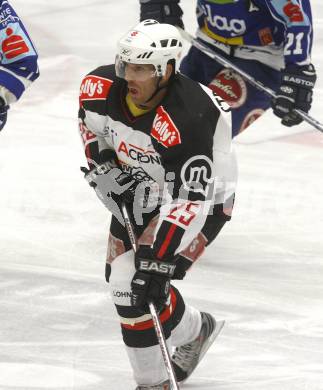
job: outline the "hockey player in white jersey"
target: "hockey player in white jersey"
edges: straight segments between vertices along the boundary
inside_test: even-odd
[[[89,73],[83,80],[80,91],[79,123],[89,169],[83,168],[87,180],[96,192],[99,198],[113,213],[109,235],[106,269],[106,277],[120,321],[122,334],[137,385],[136,390],[171,389],[147,303],[151,299],[158,309],[168,346],[175,348],[172,359],[178,383],[187,380],[222,328],[224,321],[216,321],[211,314],[202,312],[186,303],[178,290],[170,281],[184,278],[186,273],[231,217],[236,179],[236,165],[231,143],[231,122],[230,107],[207,88],[177,73],[182,47],[180,35],[175,27],[148,19],[130,30],[119,42],[115,64],[100,67]],[[122,202],[126,202],[138,240],[139,249],[134,255],[119,207]]]
[[[16,102],[21,96],[25,90],[33,81],[37,79],[39,75],[38,64],[38,56],[35,47],[30,39],[26,30],[17,14],[7,0],[0,0],[0,34],[1,38],[0,59],[0,132],[5,125],[7,120],[8,110],[11,104]]]

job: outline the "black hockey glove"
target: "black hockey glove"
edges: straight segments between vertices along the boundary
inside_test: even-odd
[[[148,19],[152,19],[156,20],[161,23],[165,23],[180,27],[184,29],[184,25],[182,19],[183,12],[179,4],[180,0],[140,0],[140,21]]]
[[[300,123],[304,120],[298,115],[291,110],[295,109],[299,109],[307,113],[308,113],[311,107],[313,90],[316,80],[316,73],[313,65],[301,66],[291,65],[282,70],[281,84],[279,89],[277,92],[277,97],[271,101],[274,114],[281,118],[282,118],[282,124],[290,127]]]
[[[174,263],[167,261],[159,261],[154,256],[151,248],[142,246],[138,250],[135,255],[135,263],[136,271],[131,283],[132,294],[131,299],[131,304],[144,312],[149,312],[147,304],[150,299],[156,306],[157,310],[162,310],[169,297],[171,284],[170,282],[176,267]]]
[[[7,119],[7,112],[9,108],[9,106],[7,105],[2,97],[0,97],[0,132],[3,129],[6,123]]]

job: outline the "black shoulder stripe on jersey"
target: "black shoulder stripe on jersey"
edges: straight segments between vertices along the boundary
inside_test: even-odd
[[[104,116],[107,115],[107,104],[106,100],[90,100],[86,101],[82,101],[82,105],[85,111],[85,116],[87,111],[93,112],[100,115]]]

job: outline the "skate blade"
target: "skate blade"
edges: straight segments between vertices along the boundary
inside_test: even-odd
[[[199,362],[201,361],[204,356],[215,340],[221,331],[224,326],[225,322],[226,321],[222,320],[220,321],[216,321],[216,325],[215,329],[213,333],[206,342],[201,350]]]
[[[185,383],[191,376],[196,369],[200,362],[219,334],[224,326],[225,322],[224,320],[219,320],[221,321],[216,321],[216,325],[215,329],[213,333],[209,338],[207,342],[206,342],[201,350],[200,357],[198,361],[198,363],[194,369],[188,377],[179,383],[181,385],[185,384]]]

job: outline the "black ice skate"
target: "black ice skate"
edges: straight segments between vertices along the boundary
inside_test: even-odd
[[[202,324],[199,336],[191,342],[176,348],[175,352],[172,358],[173,365],[176,377],[178,382],[184,382],[192,373],[220,332],[224,325],[224,321],[217,321],[208,313],[201,312]]]
[[[170,385],[170,381],[168,380],[166,380],[166,381],[158,385],[147,386],[143,386],[143,385],[137,387],[136,390],[169,390],[171,389]]]

